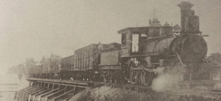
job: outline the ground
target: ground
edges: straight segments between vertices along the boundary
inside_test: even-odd
[[[211,97],[193,93],[193,91],[189,91],[177,92],[157,92],[152,90],[147,92],[143,92],[131,91],[118,88],[113,88],[105,86],[101,86],[103,87],[100,87],[92,89],[87,89],[75,95],[70,101],[221,101],[221,99],[219,98]]]

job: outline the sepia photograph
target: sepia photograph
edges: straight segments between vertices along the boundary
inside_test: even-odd
[[[221,0],[0,0],[0,101],[221,101]]]

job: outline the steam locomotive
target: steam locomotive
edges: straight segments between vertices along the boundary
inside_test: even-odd
[[[121,36],[121,44],[117,43],[105,44],[92,44],[74,51],[74,55],[67,57],[62,59],[60,65],[53,69],[50,65],[47,66],[39,65],[38,72],[30,74],[32,77],[41,78],[50,78],[67,79],[78,80],[93,81],[112,82],[116,83],[121,82],[127,82],[135,84],[150,85],[152,81],[156,75],[156,71],[161,70],[165,70],[165,68],[171,68],[184,67],[191,71],[191,68],[199,68],[201,63],[205,63],[205,59],[207,52],[207,44],[202,35],[199,29],[199,17],[195,15],[194,10],[191,9],[194,5],[189,2],[183,2],[178,5],[181,11],[181,27],[178,25],[172,26],[167,23],[161,25],[157,18],[149,20],[149,26],[141,27],[130,27],[117,31]],[[46,68],[45,70],[39,68]],[[190,73],[197,74],[192,72]]]

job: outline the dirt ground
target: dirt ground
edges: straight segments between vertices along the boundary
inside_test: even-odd
[[[92,89],[87,89],[75,95],[70,101],[221,101],[221,99],[217,98],[200,96],[201,95],[188,95],[188,96],[184,94],[182,95],[177,94],[174,92],[175,93],[161,92],[157,92],[153,91],[143,92],[130,91],[118,88],[113,88],[105,86],[101,87]]]

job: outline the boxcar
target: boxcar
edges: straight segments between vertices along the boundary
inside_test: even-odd
[[[97,61],[98,57],[98,56],[102,47],[102,45],[100,44],[91,44],[87,46],[79,49],[74,52],[75,56],[74,57],[74,62],[75,66],[74,69],[77,70],[82,70],[82,71],[94,69],[95,65],[95,58]]]

